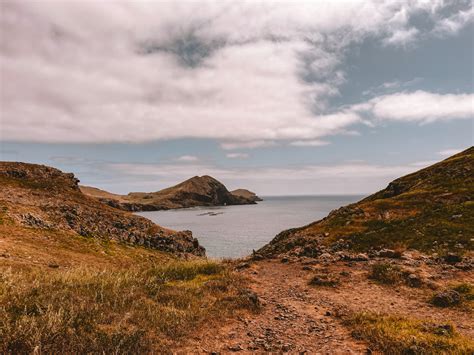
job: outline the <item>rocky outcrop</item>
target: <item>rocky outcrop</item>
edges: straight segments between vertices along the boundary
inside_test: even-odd
[[[138,192],[133,192],[126,195],[120,195],[112,194],[102,190],[85,186],[81,186],[81,190],[86,194],[97,199],[103,203],[113,207],[129,211],[150,211],[174,209],[201,206],[215,206],[232,205],[255,204],[257,200],[255,194],[250,198],[229,192],[225,186],[217,180],[209,176],[196,176],[174,186],[155,192],[146,193]]]
[[[236,196],[247,199],[253,202],[263,201],[262,199],[253,192],[245,189],[237,189],[230,192],[235,196]]]
[[[110,239],[125,243],[147,247],[177,254],[192,254],[200,256],[205,255],[205,251],[189,231],[177,232],[165,229],[142,217],[107,206],[94,199],[83,194],[78,185],[79,180],[75,178],[73,174],[66,174],[57,169],[41,165],[21,163],[0,162],[0,206],[9,220],[26,227],[72,232],[84,237]]]

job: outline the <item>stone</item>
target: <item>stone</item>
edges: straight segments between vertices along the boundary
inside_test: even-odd
[[[407,283],[410,287],[421,287],[423,283],[423,281],[421,277],[415,274],[409,274],[406,279]]]
[[[453,290],[446,290],[435,294],[435,295],[432,300],[432,302],[435,306],[442,307],[448,307],[456,305],[460,303],[461,301],[461,297],[459,293],[457,291]]]
[[[462,257],[456,254],[452,253],[449,253],[443,257],[444,261],[450,264],[454,264],[462,261]]]

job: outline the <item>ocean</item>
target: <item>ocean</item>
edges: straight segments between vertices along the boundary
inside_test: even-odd
[[[284,230],[295,227],[299,227],[318,220],[324,217],[332,210],[359,200],[364,196],[344,195],[336,196],[273,196],[263,197],[264,200],[255,205],[224,206],[212,207],[200,207],[165,211],[141,212],[137,214],[147,218],[164,227],[176,230],[191,230],[193,234],[206,249],[207,256],[215,258],[234,258],[241,257],[251,254],[252,250],[256,250],[272,240],[275,235]]]

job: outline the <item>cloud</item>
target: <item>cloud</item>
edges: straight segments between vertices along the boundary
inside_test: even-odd
[[[385,95],[377,96],[365,102],[355,104],[345,108],[346,114],[354,113],[360,116],[360,121],[370,126],[382,121],[391,121],[418,122],[424,124],[431,123],[437,121],[445,121],[457,119],[469,119],[474,117],[474,94],[439,94],[419,90],[411,92],[404,92]]]
[[[328,145],[329,143],[329,142],[318,140],[302,140],[298,141],[293,141],[288,145],[300,147],[309,146],[321,146]]]
[[[273,141],[255,140],[257,141],[234,141],[222,143],[220,144],[221,148],[225,150],[244,149],[250,149],[266,147],[271,147],[276,145],[277,144]]]
[[[181,162],[194,162],[199,161],[199,158],[195,156],[189,155],[184,155],[177,158],[176,161]]]
[[[474,20],[474,9],[471,3],[471,7],[467,10],[459,12],[441,20],[437,23],[434,29],[434,33],[440,36],[453,35],[457,34],[460,30],[466,26]]]
[[[84,143],[99,142],[136,142],[193,137],[218,139],[225,149],[233,149],[239,145],[250,148],[282,141],[318,140],[322,137],[344,133],[361,120],[357,113],[346,111],[335,113],[329,101],[340,94],[339,90],[345,81],[344,61],[349,48],[370,37],[394,45],[416,40],[425,30],[413,27],[411,17],[421,14],[439,27],[455,28],[449,23],[456,23],[459,28],[467,24],[462,13],[449,11],[439,2],[404,0],[389,2],[359,0],[347,2],[308,1],[303,3],[243,2],[72,2],[37,2],[31,1],[1,2],[0,29],[2,36],[0,47],[0,74],[5,84],[0,92],[0,107],[3,141]]]
[[[384,120],[407,121],[412,121],[428,123],[440,120],[462,119],[471,118],[474,113],[474,94],[437,94],[419,90],[414,92],[400,93],[378,97],[371,100],[373,114],[380,119]]]
[[[226,157],[232,159],[245,159],[249,157],[249,154],[245,153],[230,153],[226,154]]]
[[[456,154],[459,153],[465,149],[447,149],[438,152],[439,155],[444,157],[448,157]]]

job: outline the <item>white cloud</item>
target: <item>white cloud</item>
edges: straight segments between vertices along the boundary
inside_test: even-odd
[[[291,147],[292,146],[296,146],[298,147],[307,146],[321,146],[328,145],[329,143],[329,142],[318,140],[298,140],[300,141],[296,141],[290,142]]]
[[[375,117],[375,122],[384,120],[429,123],[436,121],[459,119],[472,119],[474,116],[474,94],[439,94],[419,90],[412,92],[406,92],[377,96],[365,102],[355,104],[345,109],[346,114],[351,112],[364,117],[369,116]],[[371,126],[375,123],[361,117],[360,121]]]
[[[177,158],[176,161],[183,162],[194,162],[199,161],[199,158],[195,156],[189,155],[184,155]]]
[[[244,149],[250,149],[266,147],[271,147],[276,145],[277,144],[273,141],[255,140],[257,141],[233,141],[222,143],[220,144],[221,148],[225,150]]]
[[[400,93],[378,97],[371,100],[373,114],[377,117],[381,119],[401,121],[414,121],[428,123],[439,120],[461,119],[472,118],[474,113],[474,94],[437,94],[419,90],[414,92]]]
[[[4,83],[0,92],[1,139],[13,141],[66,142],[136,142],[187,137],[219,139],[224,149],[263,146],[284,140],[318,140],[322,137],[346,132],[361,119],[357,113],[347,111],[329,114],[328,100],[337,95],[346,78],[342,65],[349,46],[368,37],[382,38],[388,43],[397,44],[415,39],[414,32],[422,30],[409,27],[411,15],[423,12],[433,21],[450,20],[463,26],[468,22],[440,16],[441,5],[433,2],[404,0],[389,2],[359,0],[347,2],[309,1],[304,3],[242,2],[37,2],[31,1],[1,2],[0,21],[0,74]]]
[[[440,156],[447,157],[454,155],[463,151],[463,149],[459,149],[455,148],[457,149],[448,149],[440,151],[438,153]]]
[[[232,159],[245,159],[249,157],[249,154],[245,153],[230,153],[226,154],[226,157]]]

